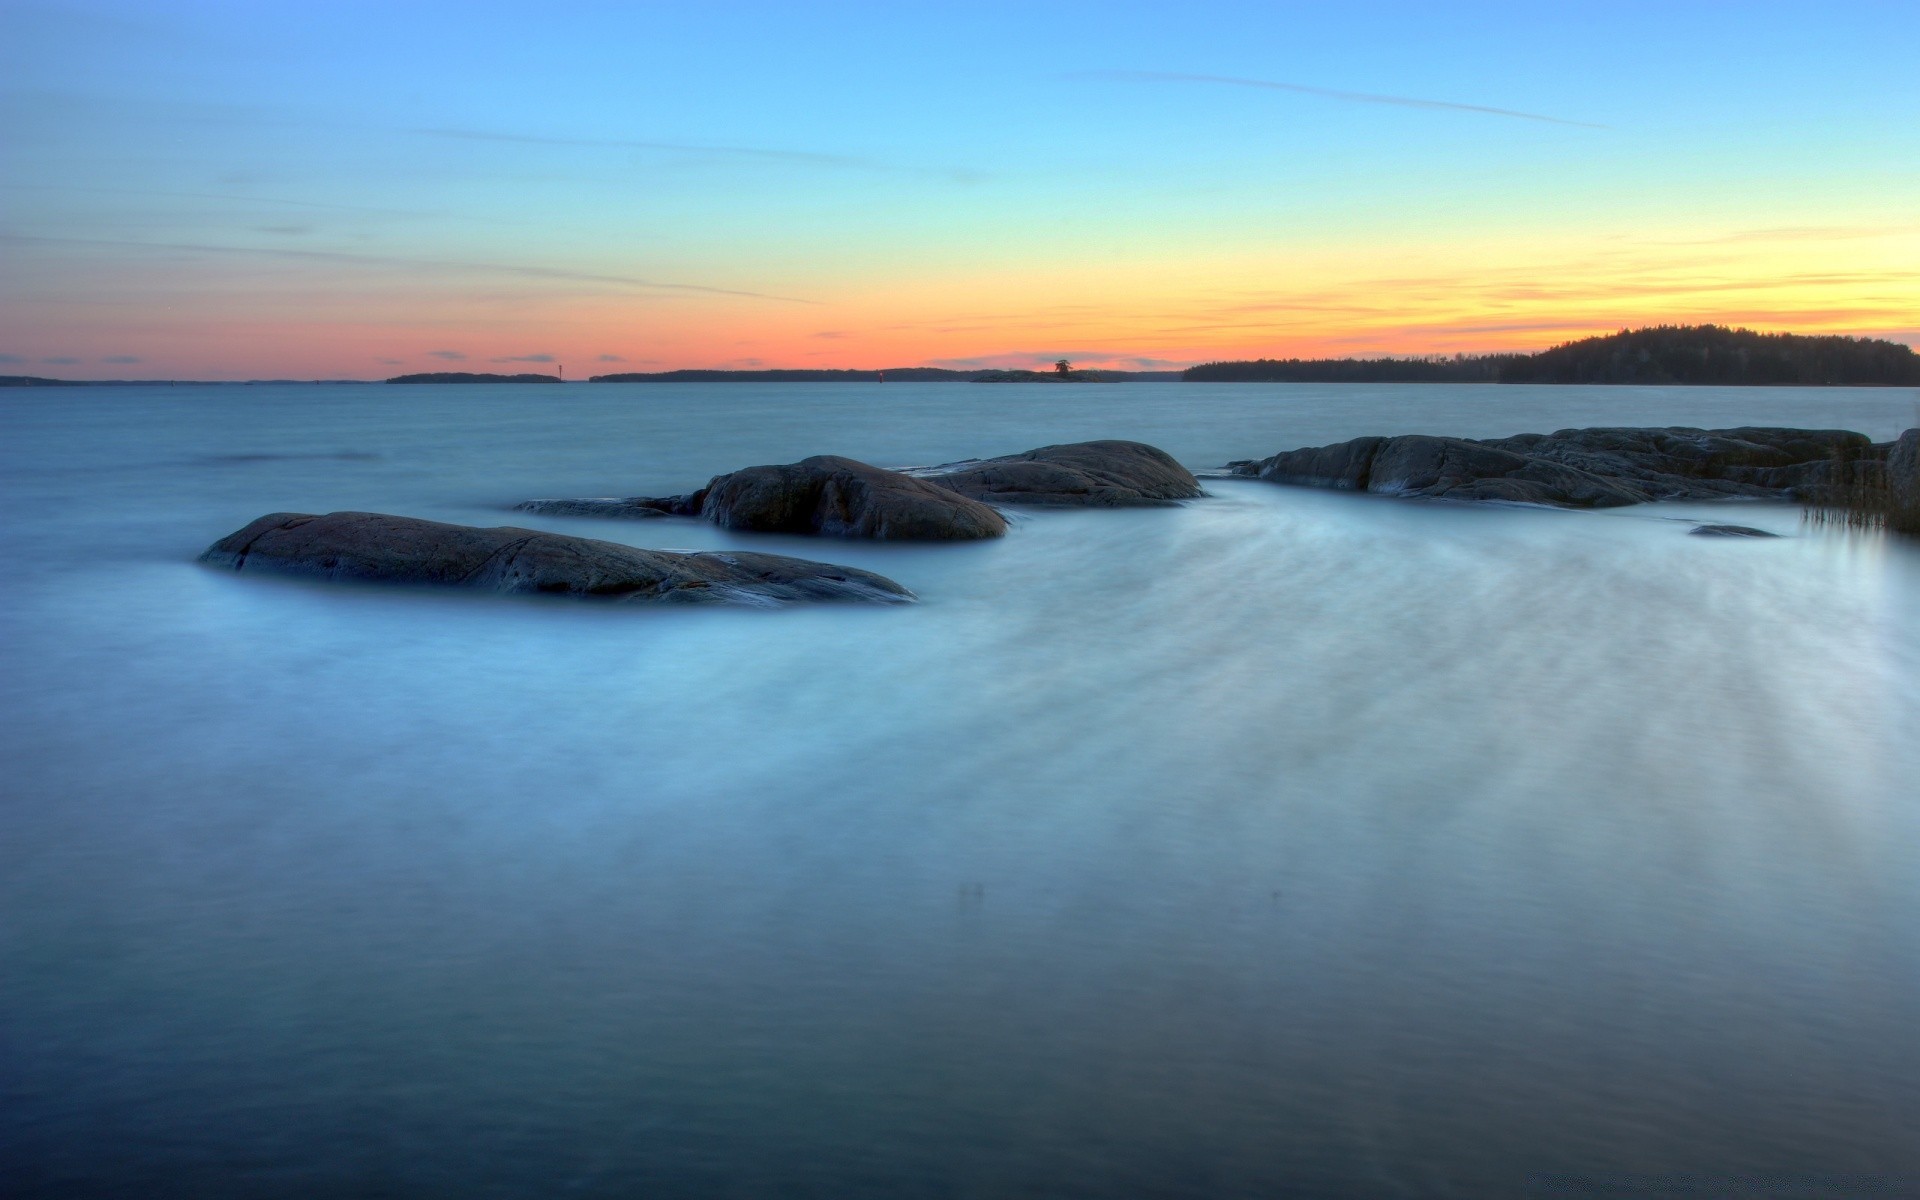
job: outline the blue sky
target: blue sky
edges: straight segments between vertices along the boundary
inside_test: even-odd
[[[127,372],[376,374],[457,341],[469,358],[612,354],[674,366],[754,360],[804,366],[834,354],[891,362],[1038,357],[1061,350],[1177,361],[1273,348],[1448,349],[1485,326],[1538,326],[1519,341],[1632,319],[1778,318],[1814,329],[1913,336],[1920,194],[1920,89],[1909,59],[1920,40],[1920,5],[792,5],[208,4],[8,4],[0,57],[1,352],[24,362],[64,356]],[[1262,304],[1276,316],[1229,331],[1222,315]],[[1587,286],[1525,309],[1528,284]]]

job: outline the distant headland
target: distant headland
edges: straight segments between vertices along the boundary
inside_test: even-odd
[[[558,376],[535,373],[502,374],[458,372],[428,372],[392,377],[384,381],[389,384],[465,384],[488,383],[536,383],[557,384],[563,382]]]
[[[1911,346],[1883,339],[1761,332],[1711,325],[1655,326],[1584,338],[1532,353],[1325,359],[1270,359],[1212,362],[1177,371],[1131,371],[1075,368],[1064,359],[1048,370],[897,367],[874,370],[797,368],[695,369],[607,374],[590,377],[592,383],[1084,383],[1159,382],[1441,383],[1771,386],[1920,386],[1920,357]],[[426,372],[385,379],[391,384],[561,384],[558,374],[518,373]],[[207,387],[212,381],[164,380],[70,380],[21,375],[0,375],[0,387],[114,386],[188,384]],[[257,380],[226,383],[357,383],[361,380]]]
[[[1181,371],[1056,370],[963,370],[928,367],[896,367],[871,370],[843,369],[687,369],[648,373],[622,373],[591,376],[590,383],[700,383],[890,382],[1082,382],[1179,381]]]
[[[1910,346],[1886,340],[1823,335],[1769,334],[1712,325],[1651,327],[1580,339],[1532,354],[1493,354],[1472,356],[1311,360],[1263,360],[1209,363],[1190,368],[1181,375],[1186,382],[1457,382],[1524,384],[1892,386],[1920,385],[1920,358]]]

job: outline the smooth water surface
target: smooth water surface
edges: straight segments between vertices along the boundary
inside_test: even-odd
[[[4,391],[0,862],[0,1191],[10,1196],[1650,1196],[1724,1183],[1754,1195],[1914,1194],[1920,1181],[1920,560],[1914,544],[1809,528],[1785,505],[1663,505],[1595,513],[1422,503],[1209,479],[1210,498],[1168,510],[1028,513],[997,543],[913,547],[728,534],[694,522],[601,523],[503,512],[528,496],[668,494],[735,467],[828,452],[911,466],[1104,435],[1153,441],[1196,469],[1367,433],[1505,434],[1591,424],[1838,425],[1884,439],[1915,423],[1915,393],[1896,390],[895,384],[752,386],[90,388]],[[220,574],[193,564],[203,546],[264,512],[346,508],[548,528],[661,547],[750,546],[877,569],[919,592],[920,605],[759,611],[646,609],[306,584]],[[1690,517],[1766,527],[1778,541],[1688,537]]]

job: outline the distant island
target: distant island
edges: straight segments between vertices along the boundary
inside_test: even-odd
[[[1212,362],[1177,371],[1130,371],[1075,368],[1063,359],[1048,370],[897,367],[874,370],[801,368],[690,369],[596,375],[592,383],[873,383],[896,382],[1015,383],[1230,382],[1580,384],[1766,386],[1920,386],[1920,355],[1907,345],[1882,339],[1761,332],[1711,325],[1655,326],[1584,338],[1533,353],[1321,359],[1270,359]],[[0,375],[0,387],[106,386],[269,383],[356,383],[352,380],[175,381],[171,380],[70,380],[23,375]],[[563,383],[557,375],[430,372],[402,375],[383,381],[392,384]]]
[[[456,372],[430,372],[395,376],[384,381],[389,384],[463,384],[486,383],[540,383],[557,384],[562,382],[557,376],[536,373],[503,374]]]
[[[1576,340],[1533,354],[1454,355],[1450,358],[1298,359],[1207,363],[1187,369],[1180,378],[1188,382],[1481,382],[1550,384],[1884,386],[1920,385],[1920,358],[1911,347],[1887,340],[1825,335],[1769,334],[1712,325],[1651,327]]]
[[[1181,371],[1105,371],[1073,370],[1066,377],[1055,371],[977,369],[967,370],[927,367],[898,367],[879,369],[685,369],[646,373],[636,372],[591,376],[592,383],[675,383],[920,382],[1056,382],[1064,379],[1075,382],[1179,381]]]
[[[221,386],[280,385],[284,384],[323,385],[365,384],[372,381],[360,379],[320,379],[308,380],[286,379],[237,380],[140,379],[73,380],[18,375],[0,375],[0,387],[76,387],[192,386],[196,387]]]

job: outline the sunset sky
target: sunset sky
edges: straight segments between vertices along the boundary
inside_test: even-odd
[[[1920,340],[1920,3],[1641,3],[669,4],[0,2],[0,373],[86,378],[368,378],[432,369],[605,371],[734,366],[1028,365],[1066,356],[1085,366],[1160,368],[1226,358],[1529,349],[1632,324],[1706,322]]]

